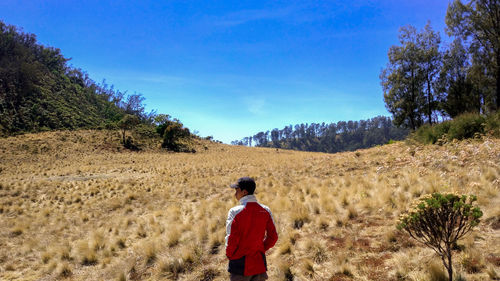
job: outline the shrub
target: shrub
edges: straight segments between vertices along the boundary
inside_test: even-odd
[[[146,124],[139,124],[139,125],[135,127],[134,132],[136,134],[140,137],[143,138],[154,138],[158,136],[156,129],[154,126]]]
[[[477,134],[484,134],[484,129],[483,125],[486,121],[485,117],[478,114],[468,113],[459,116],[455,118],[451,123],[450,121],[450,127],[448,131],[448,137],[450,140],[455,139],[461,140],[462,139],[473,138]]]
[[[178,122],[169,122],[165,127],[162,133],[163,139],[162,147],[175,152],[191,152],[191,150],[186,143],[191,136],[189,129],[183,127],[182,123]]]
[[[436,193],[422,196],[409,211],[401,216],[397,225],[397,229],[406,231],[411,237],[431,248],[441,257],[444,266],[448,272],[449,281],[452,281],[452,250],[457,241],[470,231],[479,223],[482,212],[479,207],[476,207],[472,204],[478,199],[473,195],[468,196],[449,193]]]
[[[426,124],[422,126],[413,133],[412,137],[416,140],[422,143],[429,144],[433,144],[446,135],[450,127],[452,121],[447,121],[440,123],[433,126]]]
[[[432,126],[426,124],[417,129],[412,135],[412,138],[422,143],[429,144],[433,144],[439,141],[440,139],[451,140],[455,139],[460,140],[474,137],[485,133],[489,133],[495,136],[500,136],[499,130],[500,122],[500,117],[499,113],[495,113],[485,116],[475,113],[465,113],[451,120],[447,121]]]
[[[500,110],[499,110],[495,113],[491,114],[486,117],[485,126],[484,131],[485,129],[485,133],[489,134],[495,137],[500,137]]]

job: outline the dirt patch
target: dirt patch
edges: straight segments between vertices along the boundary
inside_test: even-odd
[[[500,256],[494,255],[495,254],[491,254],[486,257],[486,259],[487,261],[497,267],[500,267]]]
[[[342,273],[337,273],[333,275],[329,280],[330,281],[344,281],[353,280],[352,277],[346,275]]]
[[[365,257],[363,260],[363,264],[368,266],[370,267],[379,268],[384,266],[386,260],[392,257],[393,256],[389,253],[386,253],[381,256],[377,257]]]
[[[500,229],[500,217],[496,216],[498,217],[493,217],[488,219],[487,221],[486,219],[486,223],[490,223],[492,228],[492,229],[496,230]]]
[[[344,248],[345,246],[345,238],[339,237],[335,237],[331,236],[330,238],[329,236],[329,240],[333,242],[333,244],[330,244],[328,247],[329,250],[334,250],[338,248]]]
[[[364,238],[358,238],[360,239],[356,239],[353,243],[353,246],[358,250],[367,251],[371,250],[370,243],[370,242],[368,239]]]

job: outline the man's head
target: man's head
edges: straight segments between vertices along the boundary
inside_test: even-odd
[[[243,178],[239,178],[237,182],[233,184],[230,185],[230,187],[235,189],[235,196],[237,200],[239,200],[243,197],[247,195],[251,195],[254,193],[256,186],[255,182],[252,178],[248,177],[241,177]]]

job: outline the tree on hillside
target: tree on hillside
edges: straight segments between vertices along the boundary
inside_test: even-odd
[[[416,41],[416,29],[410,26],[401,28],[399,38],[402,46],[392,46],[388,51],[389,62],[386,68],[382,70],[380,77],[384,93],[384,99],[388,110],[393,115],[395,124],[399,126],[402,125],[414,129],[420,126],[422,122],[418,108],[418,104],[420,104],[421,94],[420,84],[421,79],[418,70],[418,65]]]
[[[127,131],[132,129],[140,123],[140,122],[139,118],[135,115],[127,114],[118,122],[118,127],[120,128],[122,135],[122,141],[123,145],[127,146],[126,131]]]
[[[194,152],[194,150],[189,149],[185,142],[192,136],[188,128],[183,127],[183,124],[177,121],[173,122],[169,122],[165,129],[163,133],[163,140],[162,147],[175,152]]]
[[[448,6],[446,17],[447,31],[449,35],[455,36],[464,40],[470,42],[469,52],[473,55],[473,68],[475,76],[479,83],[475,84],[479,86],[482,94],[484,95],[486,108],[496,110],[500,109],[500,8],[500,2],[497,0],[472,0],[467,3],[463,3],[459,0],[456,0]]]
[[[400,46],[392,46],[389,50],[388,55],[389,61],[386,68],[382,70],[380,75],[381,83],[384,93],[384,100],[387,108],[394,118],[394,123],[398,126],[403,126],[414,130],[419,127],[426,121],[432,124],[433,120],[433,113],[437,110],[436,91],[435,83],[437,79],[437,75],[440,65],[440,52],[438,51],[440,40],[439,34],[433,31],[428,22],[423,31],[419,32],[412,26],[401,27],[399,36]]]

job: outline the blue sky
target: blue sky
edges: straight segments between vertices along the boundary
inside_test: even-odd
[[[21,27],[27,32],[36,34],[40,43],[59,48],[73,66],[85,70],[93,80],[100,82],[104,79],[121,91],[144,94],[148,111],[153,109],[180,119],[186,126],[204,136],[210,135],[227,143],[259,132],[298,123],[331,122],[366,119],[380,115],[390,116],[384,105],[379,76],[381,69],[387,64],[387,52],[391,45],[398,44],[398,27],[410,24],[421,30],[429,20],[434,30],[439,31],[445,42],[444,29],[447,0],[316,1],[103,1],[0,0],[0,19],[7,23]]]

